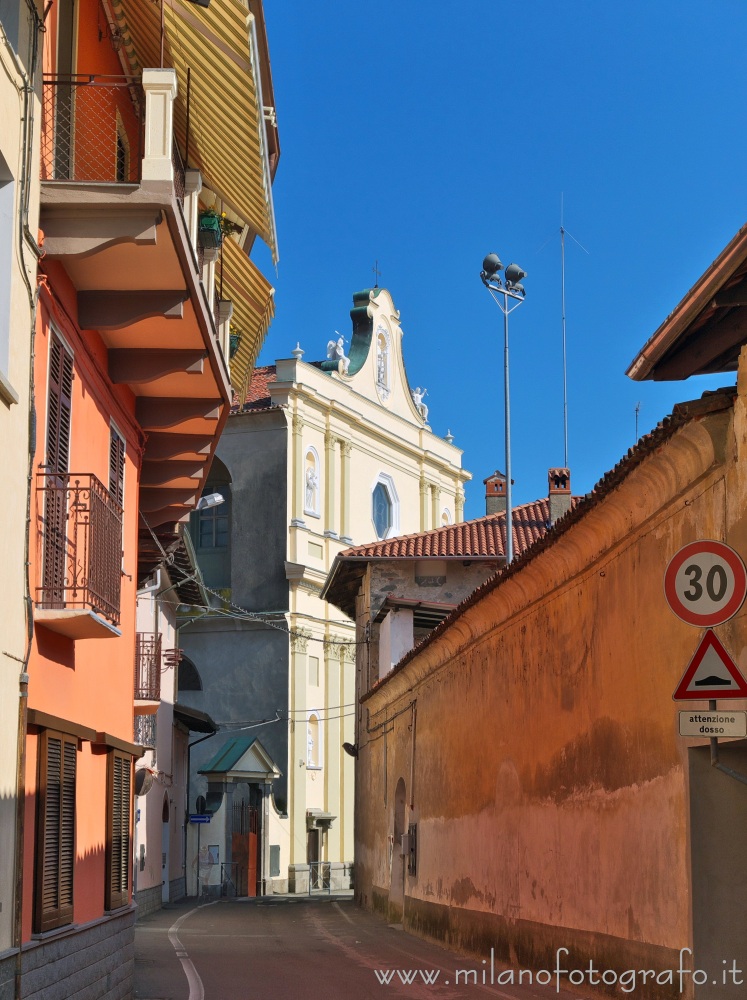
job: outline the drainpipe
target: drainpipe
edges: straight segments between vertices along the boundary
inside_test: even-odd
[[[30,33],[29,46],[29,74],[26,73],[6,39],[5,46],[14,59],[23,85],[22,171],[19,186],[19,208],[18,229],[20,270],[27,288],[30,310],[29,391],[29,431],[25,533],[24,542],[24,598],[27,633],[26,645],[19,681],[16,788],[14,913],[13,920],[13,942],[16,952],[14,979],[14,995],[17,1000],[21,997],[22,977],[23,889],[26,742],[28,687],[28,669],[33,639],[33,608],[29,576],[30,562],[31,502],[36,432],[36,419],[34,395],[34,379],[36,316],[39,287],[33,288],[26,273],[24,253],[26,240],[33,249],[37,260],[41,255],[36,239],[29,231],[28,221],[33,145],[35,80],[39,45],[37,33],[45,29],[32,0],[26,0]]]
[[[187,841],[189,822],[189,796],[191,769],[191,751],[193,747],[216,735],[218,730],[217,730],[192,742],[187,745],[186,789],[185,796],[184,840],[184,859],[185,881],[185,889],[186,891],[187,871]],[[199,861],[198,863],[198,890],[199,888]]]

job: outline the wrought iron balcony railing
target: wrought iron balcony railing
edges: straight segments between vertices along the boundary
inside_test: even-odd
[[[137,183],[140,178],[143,144],[144,99],[140,82],[137,78],[80,74],[71,76],[44,76],[43,87],[41,154],[41,179],[47,181]]]
[[[93,474],[67,474],[41,473],[37,479],[37,490],[40,500],[42,559],[40,585],[36,588],[38,606],[49,609],[86,609],[101,614],[115,625],[119,625],[122,554],[122,508]]]
[[[134,718],[134,742],[138,745],[151,749],[155,751],[156,747],[157,727],[157,715],[136,715]]]
[[[135,700],[160,701],[162,656],[161,644],[162,638],[160,633],[136,633]]]

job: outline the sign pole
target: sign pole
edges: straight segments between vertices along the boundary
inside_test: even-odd
[[[718,737],[712,737],[710,740],[710,749],[711,765],[714,766],[718,763]],[[709,702],[709,710],[713,712],[717,712],[717,700],[712,698]]]
[[[196,867],[197,879],[196,894],[199,904],[201,893],[200,861],[200,854],[201,824],[197,824],[197,863]]]

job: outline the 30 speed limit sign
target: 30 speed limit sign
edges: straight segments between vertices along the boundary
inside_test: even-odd
[[[686,623],[699,627],[710,627],[718,625],[733,617],[742,605],[747,593],[747,572],[740,556],[730,546],[714,540],[704,540],[691,543],[680,549],[671,560],[665,572],[664,586],[666,598],[672,611]]]

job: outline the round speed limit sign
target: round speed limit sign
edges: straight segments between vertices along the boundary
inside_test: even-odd
[[[672,611],[686,623],[699,627],[709,627],[721,624],[734,616],[742,605],[747,593],[747,572],[740,556],[730,546],[714,540],[692,542],[680,549],[671,560],[665,572],[664,586],[666,598]]]

